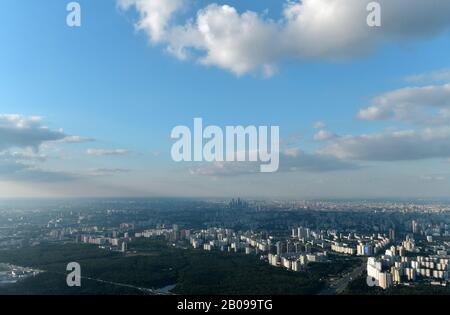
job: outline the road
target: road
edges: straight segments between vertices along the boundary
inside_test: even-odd
[[[135,289],[140,291],[144,293],[144,294],[153,295],[168,295],[167,293],[163,293],[153,289],[142,287],[127,284],[114,282],[105,280],[88,277],[85,277],[81,276],[81,279],[86,279],[94,281],[111,285],[125,287]]]
[[[366,260],[363,260],[361,265],[357,267],[350,272],[345,274],[340,278],[336,280],[331,282],[329,286],[320,292],[319,291],[318,295],[334,295],[342,293],[347,287],[350,282],[360,276],[366,268]]]
[[[79,278],[94,281],[101,283],[117,286],[125,287],[133,289],[140,291],[145,294],[150,295],[172,295],[172,293],[168,292],[161,292],[157,290],[143,287],[136,286],[128,284],[109,281],[90,277],[82,276]],[[68,276],[66,275],[68,274],[51,271],[45,271],[45,272],[63,275]]]

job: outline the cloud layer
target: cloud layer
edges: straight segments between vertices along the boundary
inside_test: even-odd
[[[341,160],[331,155],[321,154],[311,154],[304,152],[297,148],[292,149],[287,149],[280,153],[280,163],[279,172],[296,172],[301,171],[317,173],[326,172],[348,170],[354,170],[360,168],[357,164]],[[204,163],[190,168],[191,175],[214,176],[233,176],[255,174],[260,173],[260,162],[216,162],[214,163]]]
[[[38,164],[47,161],[47,156],[39,152],[40,147],[44,144],[50,142],[66,142],[70,143],[87,141],[84,138],[66,135],[62,130],[52,130],[44,124],[41,117],[33,116],[14,115],[0,114],[0,180],[19,181],[33,181],[48,182],[74,180],[76,176],[67,172],[52,170],[47,170],[40,168]]]
[[[65,138],[66,136],[63,131],[59,130],[58,131],[52,130],[42,124],[42,119],[39,117],[26,117],[19,115],[0,115],[0,151],[11,148],[31,148],[37,151],[40,145],[45,142],[61,140]]]
[[[450,83],[441,85],[432,85],[420,87],[408,87],[388,92],[374,98],[372,102],[372,105],[359,111],[358,118],[366,120],[396,120],[426,123],[448,123],[450,116]]]
[[[41,169],[37,164],[46,160],[46,156],[42,154],[27,151],[17,152],[4,151],[0,153],[0,179],[3,180],[19,181],[38,182],[45,182],[66,181],[75,179],[76,176],[67,172]]]
[[[338,138],[334,140],[321,150],[321,153],[333,156],[340,159],[352,160],[383,161],[416,160],[434,158],[446,158],[450,157],[450,127],[440,127],[436,128],[428,128],[417,130],[385,131],[386,132],[355,136],[349,135]]]
[[[89,149],[85,152],[89,155],[94,156],[121,156],[128,155],[129,151],[124,149]]]
[[[391,128],[378,133],[358,135],[350,135],[331,138],[319,152],[341,159],[350,160],[379,161],[391,161],[437,159],[446,159],[450,157],[450,128],[448,124],[450,120],[450,82],[432,85],[406,87],[386,92],[374,98],[371,105],[360,110],[357,115],[360,120],[381,120],[406,123],[410,125],[409,129],[399,130]],[[446,81],[448,70],[443,69],[428,73],[415,75],[407,78],[409,82],[436,81]]]
[[[373,29],[367,25],[367,6],[372,0],[316,0],[288,1],[284,3],[280,20],[272,20],[267,14],[250,11],[241,12],[229,5],[220,5],[213,3],[201,9],[185,22],[180,22],[179,13],[192,10],[193,0],[118,0],[119,7],[124,10],[135,9],[139,15],[136,28],[146,33],[152,43],[165,45],[167,50],[182,60],[192,57],[202,64],[216,66],[240,75],[256,71],[269,75],[276,71],[279,62],[285,59],[299,59],[320,58],[330,60],[350,58],[367,54],[386,41],[402,41],[429,37],[448,30],[450,23],[450,2],[446,0],[378,0],[382,10],[382,27]]]

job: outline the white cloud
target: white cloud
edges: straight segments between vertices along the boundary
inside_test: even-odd
[[[450,69],[442,69],[440,70],[433,71],[431,72],[418,74],[407,76],[405,79],[406,81],[411,82],[417,83],[418,82],[442,82],[446,81],[449,82],[450,80]]]
[[[49,170],[41,168],[39,163],[47,161],[47,155],[40,152],[40,148],[50,143],[59,143],[66,142],[70,143],[87,141],[87,138],[66,135],[62,130],[53,130],[44,124],[42,118],[37,116],[31,116],[0,114],[0,180],[28,182],[49,182],[73,180],[79,177],[77,175],[63,171],[57,170]]]
[[[314,140],[319,141],[323,141],[335,138],[337,135],[334,133],[330,131],[324,130],[320,130],[313,136]]]
[[[256,13],[248,11],[240,15],[235,8],[225,5],[221,6],[213,4],[198,12],[195,29],[198,35],[199,41],[193,44],[207,53],[199,58],[200,62],[206,65],[215,65],[230,70],[237,75],[241,75],[260,67],[266,75],[271,75],[275,70],[275,66],[274,61],[279,53],[280,46],[277,37],[279,31],[277,24],[269,20],[265,20]]]
[[[350,135],[337,138],[320,150],[321,153],[333,156],[340,159],[351,160],[383,161],[415,160],[437,158],[446,158],[450,157],[450,127],[446,127],[427,128],[420,130],[387,131],[379,133],[355,136]]]
[[[82,143],[91,142],[95,141],[95,139],[86,137],[76,136],[67,136],[61,140],[60,141],[60,142],[67,143]]]
[[[152,42],[157,43],[164,39],[166,36],[167,29],[174,14],[180,9],[181,9],[185,1],[183,0],[118,0],[119,7],[124,10],[128,10],[130,7],[134,6],[140,15],[139,20],[135,26],[139,30],[147,32]]]
[[[145,31],[152,42],[166,45],[167,49],[179,58],[186,59],[191,53],[201,64],[217,66],[239,75],[254,71],[261,71],[266,75],[270,75],[275,71],[279,62],[287,58],[322,58],[330,60],[355,57],[368,53],[385,41],[402,41],[433,36],[447,30],[450,25],[450,2],[446,0],[379,0],[382,10],[382,28],[369,28],[366,22],[368,13],[366,6],[372,0],[315,0],[289,1],[285,3],[281,20],[272,20],[266,15],[251,11],[239,12],[230,5],[211,4],[199,10],[195,16],[181,23],[174,18],[180,9],[194,2],[186,0],[167,1],[163,0],[118,0],[120,7],[126,10],[133,6],[139,14],[139,19],[136,25],[137,29]]]
[[[40,145],[45,142],[60,140],[66,137],[66,136],[62,130],[54,131],[56,130],[50,130],[47,126],[43,125],[41,117],[34,116],[28,117],[20,115],[8,115],[2,114],[0,117],[0,151],[11,148],[31,148],[37,151]]]
[[[322,154],[311,154],[304,152],[297,148],[290,148],[280,153],[280,163],[279,172],[297,172],[302,171],[306,172],[319,173],[346,170],[352,170],[360,168],[357,164],[350,162],[339,160],[333,156]],[[216,162],[214,163],[206,163],[190,168],[189,170],[192,175],[209,176],[234,176],[254,174],[260,174],[259,162]]]
[[[432,85],[421,87],[408,87],[388,92],[374,98],[372,102],[372,105],[359,111],[358,118],[366,120],[384,120],[388,119],[395,120],[400,120],[416,122],[432,122],[436,123],[440,120],[444,122],[448,122],[450,106],[450,84],[444,84],[442,85]],[[440,111],[432,112],[436,109]]]
[[[314,123],[313,126],[314,129],[323,129],[327,126],[326,125],[325,123],[321,121],[318,121]]]
[[[128,150],[122,149],[89,149],[85,152],[89,155],[94,156],[121,156],[126,155],[130,152]]]

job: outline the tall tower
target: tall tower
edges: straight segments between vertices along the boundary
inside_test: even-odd
[[[389,238],[391,241],[395,241],[395,230],[396,229],[392,228],[390,229],[389,230]]]
[[[278,241],[276,244],[276,251],[278,256],[281,256],[283,252],[283,246],[282,242]]]
[[[412,233],[415,234],[418,232],[418,225],[417,221],[413,220],[412,223]]]

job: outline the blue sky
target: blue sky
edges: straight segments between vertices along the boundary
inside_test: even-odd
[[[181,7],[164,26],[163,37],[155,40],[154,28],[135,28],[150,13],[138,7],[139,2],[159,2],[155,0],[130,0],[126,8],[119,8],[120,1],[78,1],[82,9],[82,27],[73,29],[66,25],[66,1],[56,0],[42,1],[6,0],[1,3],[0,54],[0,112],[8,128],[35,115],[41,117],[38,124],[67,136],[77,136],[84,141],[53,141],[43,138],[34,149],[24,145],[0,146],[4,153],[27,153],[29,158],[9,158],[0,169],[0,197],[35,196],[113,196],[132,195],[282,197],[291,198],[330,197],[441,196],[449,189],[448,157],[444,148],[447,137],[444,123],[405,117],[405,113],[438,108],[445,111],[450,101],[438,101],[426,91],[419,90],[420,105],[394,97],[386,115],[358,119],[358,111],[370,106],[381,107],[374,98],[399,89],[434,86],[440,98],[449,99],[445,86],[450,80],[450,58],[449,17],[432,5],[448,6],[447,1],[434,0],[430,8],[421,7],[413,0],[410,10],[401,11],[386,4],[386,27],[374,33],[364,30],[355,30],[356,35],[348,39],[340,33],[331,33],[326,19],[314,29],[323,28],[312,41],[305,35],[304,24],[284,20],[283,14],[286,4],[281,1],[222,1],[215,7],[208,7],[212,1],[180,1]],[[194,165],[195,169],[205,167],[208,175],[188,169],[193,165],[176,164],[170,158],[170,130],[177,125],[191,125],[194,117],[202,117],[206,125],[279,125],[282,139],[297,139],[291,146],[311,159],[291,161],[296,169],[272,174],[255,174],[244,171],[222,175],[214,173],[214,165]],[[298,34],[298,46],[284,48],[274,56],[264,51],[251,51],[246,41],[255,40],[262,50],[278,45],[278,38],[239,38],[232,27],[226,42],[209,43],[204,39],[189,42],[183,33],[189,55],[185,61],[167,51],[178,37],[171,35],[172,28],[186,25],[188,19],[196,20],[198,11],[209,14],[207,22],[216,23],[225,11],[223,5],[227,5],[238,23],[246,23],[241,14],[248,10],[256,12],[254,36],[273,31],[293,41]],[[391,141],[403,136],[388,134],[393,129],[418,133],[429,128],[438,128],[425,154]],[[206,66],[200,60],[205,54],[228,50],[237,55],[227,60],[211,58]],[[423,11],[430,23],[399,30],[392,26],[394,22],[416,25],[417,11]],[[295,3],[304,17],[319,12],[307,1]],[[314,134],[322,130],[336,136],[319,141],[314,140]],[[366,144],[362,134],[389,139]],[[336,14],[353,14],[353,9],[343,3]],[[369,156],[371,147],[386,154],[373,160]],[[260,71],[267,62],[275,68],[269,75]],[[237,74],[234,64],[245,63],[245,70]],[[88,153],[89,149],[104,150],[96,156]],[[412,148],[415,144],[414,135],[406,140]],[[299,27],[293,35],[286,30],[291,26]],[[437,82],[432,76],[438,72],[444,77]],[[321,169],[321,161],[325,155],[328,165]],[[324,123],[322,128],[312,128],[319,121]],[[340,169],[343,162],[355,167]],[[424,74],[409,81],[405,77]],[[356,10],[355,18],[366,17]],[[397,147],[401,152],[389,153]]]

